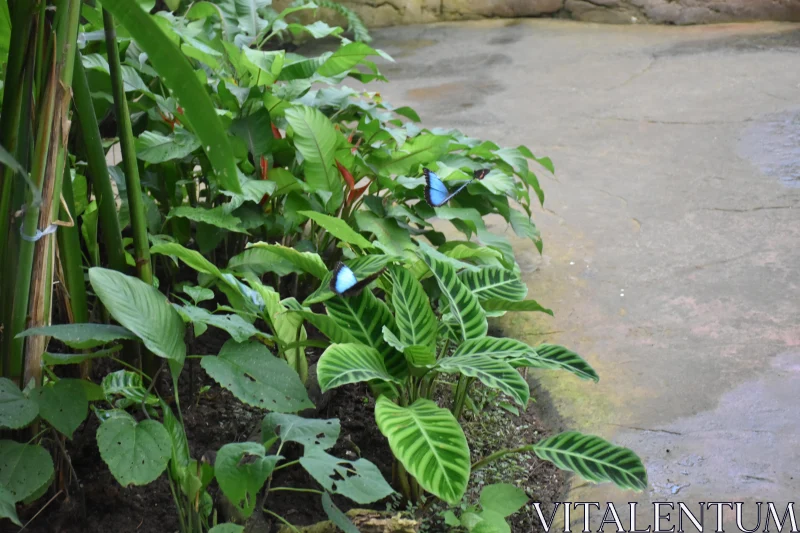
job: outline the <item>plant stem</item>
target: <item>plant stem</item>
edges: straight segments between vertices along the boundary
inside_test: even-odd
[[[294,460],[282,464],[278,466],[277,466],[273,469],[273,473],[283,468],[289,467],[299,463],[299,460]]]
[[[276,518],[296,533],[300,533],[298,529],[293,525],[285,519],[279,515],[271,511],[265,507],[262,508],[262,511]]]
[[[281,491],[295,492],[299,492],[319,494],[323,494],[323,491],[318,490],[314,489],[299,488],[287,487],[274,487],[270,489],[270,492]]]
[[[453,405],[452,412],[455,418],[459,419],[463,410],[468,390],[470,385],[475,379],[464,375],[460,375],[458,381]]]
[[[533,451],[535,445],[527,445],[512,449],[505,449],[497,451],[482,459],[474,463],[471,467],[471,472],[475,472],[480,469],[498,460],[507,455],[517,453],[525,453]]]
[[[133,233],[134,255],[138,277],[146,283],[152,285],[153,279],[144,206],[141,194],[141,188],[129,110],[123,84],[121,66],[113,18],[109,12],[103,10],[103,14],[106,44],[114,102],[114,106],[120,142],[120,146],[125,174],[128,202]]]

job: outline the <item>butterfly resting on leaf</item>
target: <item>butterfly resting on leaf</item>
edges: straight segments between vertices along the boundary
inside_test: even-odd
[[[445,204],[475,180],[481,180],[491,171],[487,168],[475,170],[473,174],[473,178],[462,185],[451,193],[449,191],[441,178],[435,173],[424,167],[423,172],[425,178],[426,184],[424,191],[426,201],[433,207],[440,207]]]
[[[358,280],[353,270],[343,263],[339,262],[332,272],[332,276],[329,287],[334,294],[347,297],[356,295],[360,292],[368,285],[379,277],[386,269],[385,267],[361,280]]]

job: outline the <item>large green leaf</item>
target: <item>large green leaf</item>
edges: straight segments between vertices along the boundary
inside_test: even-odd
[[[327,348],[318,361],[317,370],[317,376],[320,388],[323,392],[346,384],[374,380],[380,380],[390,382],[399,382],[387,369],[382,356],[376,349],[362,344],[334,344]]]
[[[176,306],[178,312],[185,315],[188,320],[195,324],[195,335],[200,335],[197,331],[197,325],[212,326],[224,330],[237,342],[244,342],[261,332],[240,316],[235,314],[213,314],[202,308],[190,305],[185,306]]]
[[[493,511],[504,517],[510,516],[520,510],[530,499],[522,489],[508,483],[498,483],[485,486],[481,492],[480,499],[481,507],[485,510]]]
[[[0,378],[0,427],[16,429],[26,426],[36,418],[39,410],[36,402],[26,397],[16,384],[7,378]]]
[[[229,390],[240,400],[249,405],[272,411],[293,413],[313,406],[297,373],[283,360],[273,356],[263,344],[254,341],[239,343],[229,340],[222,347],[218,356],[206,356],[201,359],[201,365],[208,374],[222,386]]]
[[[294,415],[278,413],[268,413],[262,421],[262,440],[266,445],[278,438],[284,442],[297,442],[308,448],[317,446],[328,449],[334,446],[339,437],[341,427],[338,419],[325,420],[301,417]]]
[[[138,338],[131,331],[118,326],[103,324],[61,324],[27,329],[16,336],[19,338],[35,335],[49,336],[63,342],[68,346],[77,349],[90,349],[120,339],[134,339]]]
[[[162,424],[154,420],[145,420],[138,422],[126,413],[121,412],[102,423],[97,431],[96,437],[100,454],[115,478],[122,486],[135,485],[146,485],[158,478],[165,469],[171,454],[171,440],[169,434]]]
[[[505,337],[499,338],[487,336],[477,339],[466,341],[459,345],[451,357],[458,357],[476,355],[485,356],[504,361],[516,367],[527,367],[556,368],[548,360],[542,360],[532,347],[518,340]]]
[[[387,438],[395,456],[410,474],[414,476],[424,489],[447,502],[454,505],[460,502],[466,490],[471,468],[469,448],[463,430],[450,411],[439,407],[432,401],[421,398],[408,407],[398,406],[382,395],[376,402],[375,415],[379,429]]]
[[[478,378],[484,385],[501,391],[511,397],[522,406],[526,406],[529,398],[529,385],[516,369],[504,361],[481,355],[468,355],[470,356],[447,357],[440,360],[436,367],[441,372],[465,375]]]
[[[179,217],[211,225],[228,231],[242,233],[247,233],[243,227],[240,219],[226,211],[224,206],[220,206],[210,209],[199,207],[193,207],[186,205],[174,207],[169,211],[167,218]]]
[[[341,327],[334,319],[327,315],[317,314],[297,304],[297,306],[288,306],[289,312],[298,314],[305,320],[315,327],[333,343],[338,343],[342,344],[351,343],[355,343],[358,341],[349,333],[348,329]]]
[[[43,447],[36,445],[19,443],[11,440],[0,440],[0,487],[4,487],[11,495],[13,501],[18,502],[40,493],[51,482],[54,472],[53,462],[49,453]]]
[[[317,71],[320,76],[329,77],[335,76],[342,73],[347,72],[369,55],[377,55],[377,52],[372,48],[364,43],[352,42],[337,49]]]
[[[300,459],[300,463],[309,474],[328,491],[336,494],[340,494],[360,504],[365,504],[374,502],[384,498],[394,492],[385,480],[376,466],[368,460],[362,458],[355,461],[349,461],[335,457],[327,453],[319,447],[313,447],[306,450],[304,454]]]
[[[234,6],[239,28],[249,36],[254,37],[266,27],[267,23],[259,14],[258,10],[271,5],[271,0],[233,0]]]
[[[647,476],[645,468],[640,459],[633,451],[613,444],[599,437],[575,432],[565,432],[545,439],[532,446],[533,451],[542,459],[550,461],[560,468],[577,473],[586,480],[596,483],[611,481],[620,488],[640,491],[647,488]]]
[[[407,175],[412,173],[419,172],[419,166],[437,160],[447,149],[447,145],[451,140],[450,136],[425,134],[415,137],[406,141],[402,147],[391,154],[391,160],[387,161],[383,164],[383,169],[389,173],[401,175]]]
[[[7,518],[16,525],[21,527],[22,525],[16,512],[16,507],[14,497],[11,492],[2,485],[0,485],[0,519]]]
[[[235,159],[226,132],[216,112],[212,100],[198,79],[193,68],[175,43],[161,29],[152,17],[141,9],[135,0],[117,0],[104,3],[103,7],[110,12],[135,40],[140,49],[146,53],[151,64],[161,77],[161,81],[169,88],[184,111],[185,118],[190,122],[217,174],[221,187],[236,192],[240,192]]]
[[[391,301],[395,314],[395,319],[400,341],[407,346],[422,346],[435,348],[438,323],[429,303],[429,298],[419,281],[405,267],[394,265],[390,268],[393,284]]]
[[[280,255],[264,248],[258,247],[249,247],[241,253],[229,259],[227,269],[237,272],[250,272],[259,276],[269,272],[273,272],[280,276],[284,276],[296,272],[301,273],[305,271],[295,267],[292,262],[286,259]]]
[[[595,370],[581,357],[576,353],[560,345],[546,344],[540,344],[535,349],[537,354],[540,359],[552,365],[551,368],[560,368],[568,371],[583,379],[598,382],[599,377]]]
[[[386,304],[378,299],[371,291],[365,290],[357,295],[345,298],[337,296],[325,302],[325,306],[330,317],[341,327],[347,330],[359,343],[376,349],[383,359],[390,374],[397,377],[404,377],[408,371],[403,356],[391,347],[383,338],[382,327],[386,326],[393,330],[393,318]]]
[[[168,136],[162,134],[157,132],[145,131],[136,139],[135,147],[136,149],[136,154],[138,158],[148,163],[155,164],[177,159],[181,159],[189,155],[200,147],[200,141],[193,135],[185,131],[174,133]]]
[[[343,199],[343,185],[342,180],[335,166],[335,150],[338,143],[338,135],[331,122],[323,113],[316,109],[306,106],[297,106],[286,110],[285,116],[294,131],[294,143],[299,152],[303,155],[304,165],[305,181],[321,196],[328,206],[328,211],[332,212],[340,206]]]
[[[372,244],[360,234],[354,230],[342,219],[312,211],[300,211],[299,214],[307,217],[313,220],[335,238],[348,244],[355,245],[365,250],[373,248]]]
[[[138,336],[151,352],[166,359],[182,364],[187,351],[184,342],[184,325],[182,319],[163,294],[153,287],[136,278],[108,269],[94,267],[89,270],[89,278],[94,291],[113,318],[123,326]]]
[[[512,271],[500,268],[486,268],[476,271],[465,271],[458,274],[459,279],[482,301],[493,298],[515,301],[523,300],[527,294],[527,287],[522,281],[519,276]]]
[[[245,517],[249,517],[254,511],[258,494],[280,458],[279,456],[267,456],[263,445],[252,442],[226,444],[218,451],[215,462],[215,474],[220,487],[227,498]]]
[[[459,326],[460,332],[465,340],[475,339],[485,336],[488,330],[488,323],[484,312],[480,305],[478,300],[471,292],[459,279],[455,270],[449,263],[440,260],[429,253],[421,251],[421,256],[432,272],[450,306],[450,310]]]
[[[527,311],[542,312],[553,316],[553,311],[540,305],[539,303],[534,300],[513,301],[504,299],[494,298],[489,298],[481,302],[481,305],[486,312],[507,311]]]
[[[301,252],[295,249],[275,244],[270,244],[259,242],[251,245],[248,250],[254,248],[261,250],[265,250],[291,263],[299,270],[310,274],[319,279],[323,279],[328,274],[328,270],[321,258],[318,254],[311,252]]]
[[[44,386],[37,389],[36,400],[39,406],[39,415],[71,440],[73,433],[85,419],[88,411],[88,402],[84,387],[78,379],[61,379],[53,384]]]
[[[194,270],[203,273],[211,275],[215,277],[221,277],[221,272],[217,267],[197,251],[188,249],[177,243],[170,243],[164,242],[153,245],[150,249],[151,254],[158,254],[170,256],[178,259]]]

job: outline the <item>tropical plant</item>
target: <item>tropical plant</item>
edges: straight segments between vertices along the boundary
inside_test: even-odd
[[[471,533],[511,533],[511,529],[505,519],[520,510],[529,500],[525,492],[511,484],[500,483],[485,486],[480,493],[480,505],[464,506],[459,517],[451,510],[445,511],[443,516],[446,525],[455,528],[460,527]]]

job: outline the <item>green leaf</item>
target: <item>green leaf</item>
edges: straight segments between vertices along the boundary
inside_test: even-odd
[[[389,263],[399,258],[395,256],[380,254],[373,254],[365,256],[359,257],[351,261],[344,262],[350,268],[357,279],[365,279],[379,272]],[[327,273],[318,289],[313,293],[304,301],[304,305],[310,305],[316,303],[320,303],[330,299],[335,295],[330,289],[331,274]],[[350,342],[348,341],[343,341],[331,339],[335,342]]]
[[[243,533],[245,528],[240,525],[232,523],[225,523],[217,525],[210,529],[208,533]]]
[[[267,27],[267,21],[260,17],[258,10],[271,5],[271,0],[233,0],[235,12],[238,22],[239,28],[249,36],[254,37]]]
[[[383,170],[392,174],[405,175],[411,174],[419,171],[419,166],[437,160],[447,149],[447,145],[452,139],[448,136],[427,134],[429,135],[421,135],[408,140],[400,149],[391,154],[391,160],[383,164]]]
[[[163,294],[153,287],[136,278],[108,269],[94,267],[89,270],[89,279],[96,294],[114,319],[139,337],[147,348],[154,354],[180,364],[184,361],[186,353],[184,341],[184,325],[181,318]]]
[[[303,456],[299,460],[304,469],[326,490],[333,493],[342,495],[360,504],[365,504],[374,502],[384,498],[394,492],[385,480],[376,466],[366,459],[359,459],[355,461],[344,460],[330,455],[317,446],[306,450]]]
[[[450,305],[450,310],[459,326],[460,331],[465,341],[485,336],[488,330],[488,324],[483,310],[480,305],[478,300],[459,279],[454,268],[448,263],[439,260],[432,255],[423,251],[421,256],[430,269]]]
[[[157,132],[145,131],[136,139],[135,145],[137,158],[149,163],[154,164],[160,163],[177,159],[183,159],[200,147],[200,141],[193,135],[185,131],[180,131],[167,136]]]
[[[518,511],[528,502],[529,498],[524,491],[508,483],[498,483],[485,486],[481,492],[480,499],[480,503],[483,509],[493,511],[504,517],[510,516]]]
[[[551,368],[560,368],[568,371],[583,379],[598,382],[599,377],[594,369],[581,357],[576,353],[560,345],[542,344],[535,348],[536,353],[540,359],[552,365]]]
[[[349,332],[346,328],[341,327],[337,322],[327,315],[316,314],[305,308],[297,304],[296,308],[288,304],[289,312],[296,313],[316,328],[333,343],[345,344],[350,343],[356,343],[357,341]]]
[[[346,384],[378,379],[387,382],[399,382],[387,369],[382,356],[376,349],[362,344],[335,344],[328,347],[320,357],[317,367],[317,376],[320,388],[323,392]]]
[[[229,339],[222,347],[218,356],[206,356],[201,359],[201,366],[219,384],[230,391],[240,400],[249,405],[278,412],[292,413],[314,406],[309,399],[305,388],[296,372],[285,361],[274,357],[263,344],[254,341],[239,343]]]
[[[39,406],[39,415],[60,432],[71,439],[74,432],[86,418],[88,410],[88,402],[85,390],[79,379],[62,379],[52,384],[36,389],[38,393],[36,400]]]
[[[578,432],[565,432],[545,439],[532,446],[533,451],[542,459],[552,462],[561,469],[577,473],[586,480],[597,483],[610,481],[620,488],[641,491],[647,488],[647,476],[645,468],[637,455],[629,449],[615,445],[597,436],[582,434]]]
[[[42,356],[43,362],[47,365],[59,365],[78,364],[87,360],[105,357],[117,353],[122,350],[122,345],[116,345],[111,348],[88,353],[57,353],[43,352]]]
[[[405,268],[394,264],[390,269],[393,285],[391,301],[395,315],[395,319],[400,341],[407,346],[417,345],[435,348],[438,322],[431,308],[428,297],[419,281]]]
[[[440,360],[436,367],[440,372],[465,375],[478,378],[484,385],[501,391],[511,397],[520,405],[526,406],[529,398],[529,388],[527,383],[517,370],[509,364],[501,360],[481,355],[468,355],[470,356],[447,357]]]
[[[275,413],[268,413],[262,421],[262,440],[265,444],[278,437],[282,442],[298,442],[307,448],[319,446],[323,449],[329,449],[335,445],[340,433],[340,423],[338,419],[325,420],[306,418],[294,415]]]
[[[121,370],[107,374],[104,378],[101,384],[105,398],[112,403],[114,396],[122,396],[122,401],[114,402],[116,407],[123,408],[133,405],[138,405],[142,403],[149,405],[157,405],[159,402],[156,396],[148,392],[142,383],[142,379],[140,374],[125,370]]]
[[[458,274],[459,278],[481,301],[493,298],[515,301],[523,300],[527,294],[527,287],[522,281],[519,276],[512,271],[500,268],[486,268],[476,271],[465,271]]]
[[[366,290],[354,296],[345,298],[337,296],[325,302],[328,315],[341,327],[345,329],[360,343],[366,346],[374,348],[381,356],[390,374],[397,377],[404,377],[407,372],[406,364],[403,356],[384,341],[382,333],[383,325],[393,329],[393,318],[386,304],[378,299],[371,291]]]
[[[7,518],[16,525],[21,527],[22,525],[17,515],[14,498],[10,491],[0,484],[0,519]]]
[[[9,440],[0,440],[0,487],[4,487],[10,494],[12,502],[20,502],[40,492],[50,484],[54,474],[53,462],[49,453],[41,446],[29,444],[24,444]]]
[[[141,50],[147,54],[149,62],[159,74],[163,83],[171,90],[179,105],[183,108],[186,119],[190,122],[216,172],[221,187],[236,192],[240,192],[235,159],[226,132],[216,112],[212,100],[198,79],[193,68],[178,47],[161,29],[154,19],[140,8],[135,0],[117,0],[103,5],[125,28],[134,39]]]
[[[345,533],[360,533],[359,531],[345,514],[335,506],[330,496],[326,491],[321,496],[323,509],[330,520],[333,524]]]
[[[379,429],[387,438],[395,456],[410,474],[414,476],[425,490],[453,505],[459,503],[466,490],[471,468],[469,448],[463,430],[450,411],[439,407],[432,401],[425,399],[419,399],[410,406],[400,407],[384,396],[380,396],[377,401],[375,409],[375,416]]]
[[[262,108],[257,111],[244,117],[238,118],[231,123],[231,132],[238,137],[242,139],[247,143],[248,149],[253,156],[256,162],[261,155],[271,153],[274,141],[274,137],[272,132],[270,115],[267,109]]]
[[[306,106],[296,106],[286,110],[285,115],[286,119],[294,131],[294,143],[298,151],[302,154],[304,161],[303,165],[306,183],[311,186],[314,191],[331,194],[320,194],[328,207],[328,211],[332,212],[340,206],[343,199],[343,182],[334,164],[335,150],[338,143],[339,137],[330,120],[319,110]]]
[[[477,339],[466,341],[459,345],[451,357],[458,357],[476,355],[485,356],[504,361],[514,366],[522,366],[548,368],[554,368],[551,363],[542,359],[532,347],[518,340],[505,337],[499,338],[487,336]]]
[[[24,169],[8,151],[0,144],[0,163],[8,167],[16,173],[22,174],[24,176],[28,175]]]
[[[304,271],[294,266],[294,264],[280,255],[264,248],[256,247],[249,247],[241,253],[229,259],[227,269],[236,272],[245,273],[249,272],[259,276],[272,272],[279,276],[283,276],[297,272],[302,273]]]
[[[243,229],[241,219],[225,211],[225,206],[219,206],[209,209],[184,205],[183,206],[173,207],[167,215],[168,219],[173,217],[186,218],[195,222],[200,222],[233,232],[242,233],[248,233]]]
[[[189,305],[184,306],[175,306],[179,313],[185,314],[188,320],[196,324],[202,324],[215,327],[226,331],[235,342],[244,342],[260,333],[253,325],[244,320],[241,316],[234,314],[213,314],[202,308]]]
[[[197,251],[188,249],[177,243],[172,243],[164,242],[153,245],[150,249],[151,254],[159,254],[177,258],[195,271],[211,275],[215,277],[221,277],[221,272],[217,267]]]
[[[100,454],[115,478],[124,487],[130,485],[146,485],[158,478],[165,469],[171,454],[171,442],[169,434],[162,424],[154,420],[144,420],[138,423],[129,415],[119,415],[104,421],[97,430],[96,438]]]
[[[353,42],[338,48],[317,71],[318,76],[331,77],[348,71],[358,64],[369,55],[377,55],[376,51],[364,43]]]
[[[471,529],[471,533],[511,533],[510,527],[502,515],[491,510],[485,510],[479,514],[481,520]]]
[[[252,442],[226,444],[218,451],[215,462],[215,474],[220,487],[224,494],[245,518],[249,517],[254,511],[258,494],[280,458],[279,456],[267,456],[264,447],[260,444]]]
[[[181,289],[184,293],[191,297],[195,304],[214,299],[214,292],[210,289],[204,287],[194,286],[185,286]]]
[[[0,378],[0,427],[14,429],[18,429],[26,426],[36,418],[39,410],[37,403],[27,398],[15,383],[6,378]]]
[[[314,221],[323,228],[330,234],[339,240],[349,244],[355,245],[363,249],[372,249],[373,245],[360,234],[351,228],[344,220],[317,212],[311,211],[300,211],[299,214],[305,216]]]
[[[243,65],[250,73],[254,84],[259,87],[271,85],[277,80],[282,70],[285,60],[285,52],[281,50],[279,51],[262,51],[249,48],[242,48]]]
[[[323,279],[328,274],[328,270],[324,263],[318,254],[310,252],[301,252],[295,249],[275,244],[270,244],[259,242],[251,245],[248,250],[254,248],[268,251],[280,257],[294,265],[297,269],[310,274],[319,279]]]
[[[534,300],[512,301],[496,298],[489,298],[482,301],[481,305],[486,312],[505,311],[527,311],[542,312],[554,316],[553,311],[542,306]]]
[[[17,338],[38,335],[50,336],[75,349],[90,349],[120,339],[134,339],[138,338],[132,332],[122,327],[111,325],[86,323],[88,324],[63,324],[31,328],[24,331],[17,335]]]

